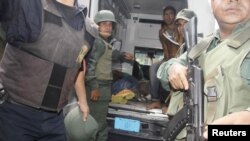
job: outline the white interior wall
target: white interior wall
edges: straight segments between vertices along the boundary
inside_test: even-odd
[[[203,33],[203,36],[205,36],[210,34],[215,31],[216,27],[216,22],[212,13],[212,11],[209,2],[211,1],[209,0],[188,0],[188,5],[189,9],[193,10],[197,15],[198,21],[198,33]]]
[[[93,19],[94,19],[94,15],[95,16],[99,9],[98,10],[99,0],[91,0],[91,1],[90,5],[91,3],[90,10],[90,18]]]
[[[162,20],[162,16],[161,15],[157,15],[143,14],[132,13],[131,15],[131,19],[128,19],[127,23],[126,36],[125,40],[123,41],[123,45],[122,50],[127,52],[134,53],[134,47],[136,46],[150,48],[161,48],[161,44],[159,40],[158,33],[160,28],[160,24],[138,23],[140,18],[147,19]],[[132,65],[127,63],[123,63],[123,67],[122,71],[127,73],[132,74]]]

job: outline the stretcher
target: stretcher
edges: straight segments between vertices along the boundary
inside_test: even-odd
[[[138,102],[130,102],[126,104],[109,104],[109,107],[107,119],[108,123],[109,133],[108,141],[163,141],[163,137],[162,139],[163,134],[166,129],[169,120],[167,115],[163,114],[162,113],[161,109],[158,109],[146,110],[146,105],[142,103]]]

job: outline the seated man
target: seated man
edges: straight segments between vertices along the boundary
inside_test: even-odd
[[[160,82],[158,78],[156,78],[156,73],[159,67],[165,60],[163,61],[158,62],[154,64],[153,63],[150,69],[150,76],[151,92],[150,92],[152,99],[153,102],[148,106],[148,109],[157,108],[161,108],[162,102],[165,102],[165,105],[167,105],[169,104],[170,97],[171,97],[167,91],[163,89]],[[188,9],[182,9],[182,10],[178,12],[175,21],[176,26],[177,24],[178,34],[176,34],[175,39],[174,37],[176,43],[178,43],[178,51],[175,52],[175,57],[180,55],[181,53],[182,55],[183,50],[182,46],[184,41],[184,36],[182,32],[183,28],[183,27],[195,14],[194,12]],[[166,113],[167,111],[167,110],[166,106],[164,106],[163,107],[163,113]],[[173,45],[175,44],[171,42]],[[165,98],[166,100],[164,100]],[[166,98],[167,96],[167,99]]]
[[[166,91],[161,85],[161,84],[160,80],[156,77],[156,73],[159,67],[163,61],[162,61],[154,63],[150,67],[149,73],[150,75],[150,85],[149,92],[150,90],[151,99],[152,103],[147,106],[147,109],[160,108],[162,108],[163,113],[165,113],[167,110],[167,104],[165,100],[169,94],[169,91]],[[164,103],[166,104],[163,104]]]

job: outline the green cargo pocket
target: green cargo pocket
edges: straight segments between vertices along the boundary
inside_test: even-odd
[[[167,114],[172,116],[176,114],[183,106],[183,92],[181,91],[171,91],[171,97],[170,102],[168,107],[168,111]]]
[[[204,104],[205,112],[205,119],[206,123],[210,123],[211,122],[215,119],[216,113],[217,103],[218,105],[217,101],[222,97],[223,93],[224,75],[223,68],[220,66],[218,66],[215,70],[210,73],[209,77],[205,77],[207,78],[204,85],[205,99],[205,106]]]
[[[250,84],[250,70],[249,72],[250,66],[250,57],[246,57],[242,63],[241,68],[241,77],[245,79],[244,80],[249,86]],[[250,56],[249,54],[248,56]]]

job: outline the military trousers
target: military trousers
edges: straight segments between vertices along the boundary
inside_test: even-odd
[[[112,82],[110,81],[98,81],[99,85],[99,87],[100,97],[98,101],[94,101],[90,100],[91,92],[91,90],[89,86],[86,87],[88,103],[90,109],[90,113],[94,118],[97,122],[99,127],[99,130],[97,134],[96,141],[107,141],[108,137],[108,129],[107,122],[108,106],[111,99],[111,86]]]

